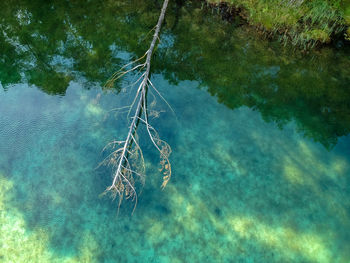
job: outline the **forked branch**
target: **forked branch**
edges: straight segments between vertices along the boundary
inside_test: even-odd
[[[119,196],[119,206],[123,198],[134,200],[135,202],[134,210],[137,203],[137,193],[135,183],[136,179],[140,179],[143,184],[145,168],[143,154],[138,142],[137,127],[139,123],[145,124],[149,137],[157,150],[159,151],[161,160],[161,170],[163,173],[163,178],[162,189],[166,186],[171,176],[171,166],[169,160],[169,156],[171,152],[170,146],[164,141],[160,139],[157,132],[149,123],[147,109],[147,92],[148,88],[152,89],[164,100],[162,96],[154,86],[150,80],[151,59],[157,42],[169,0],[164,0],[161,11],[149,49],[145,53],[142,57],[126,65],[117,72],[107,81],[106,86],[112,86],[116,80],[131,72],[138,72],[138,79],[131,85],[138,85],[135,96],[131,105],[126,106],[129,110],[128,116],[133,112],[126,139],[122,141],[114,141],[110,143],[104,148],[111,147],[113,151],[107,157],[102,163],[111,166],[114,170],[112,184],[104,191],[112,194],[113,198]],[[144,59],[145,63],[140,63]]]

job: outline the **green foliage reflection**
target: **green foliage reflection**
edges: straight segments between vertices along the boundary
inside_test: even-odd
[[[349,47],[340,50],[329,48],[311,51],[307,53],[293,50],[278,43],[262,40],[253,29],[242,25],[238,18],[231,23],[222,20],[221,16],[204,7],[200,3],[180,0],[172,2],[167,17],[161,44],[158,48],[152,69],[153,73],[162,73],[172,84],[184,80],[196,80],[223,104],[232,109],[246,106],[259,111],[266,121],[274,121],[281,127],[294,120],[302,133],[329,148],[336,144],[338,138],[350,132],[350,93],[347,86],[350,82]],[[57,1],[51,2],[39,1],[12,0],[1,2],[1,29],[0,42],[3,51],[0,55],[0,81],[4,87],[23,81],[36,85],[49,94],[64,94],[69,82],[77,76],[83,76],[90,82],[103,84],[122,64],[143,54],[145,45],[152,35],[149,30],[154,26],[161,2],[145,1],[71,1]]]

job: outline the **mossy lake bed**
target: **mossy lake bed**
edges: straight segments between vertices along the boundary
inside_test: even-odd
[[[159,46],[154,56],[152,81],[175,111],[175,116],[159,98],[155,104],[151,121],[161,135],[172,147],[171,159],[173,175],[166,188],[161,191],[162,175],[159,171],[159,155],[149,141],[145,130],[140,126],[139,134],[146,161],[146,182],[140,193],[137,208],[132,216],[133,203],[125,199],[117,216],[118,203],[101,194],[111,182],[111,171],[98,165],[107,154],[101,151],[112,139],[121,139],[127,131],[127,115],[112,110],[130,103],[133,91],[128,89],[129,77],[117,82],[113,89],[102,88],[105,81],[123,65],[143,54],[149,43],[149,32],[156,23],[161,3],[150,1],[73,1],[48,3],[41,1],[7,1],[0,4],[2,33],[0,40],[3,51],[0,60],[0,262],[340,262],[350,262],[350,48],[346,45],[340,47],[326,46],[306,52],[278,41],[260,38],[251,27],[239,21],[224,21],[221,16],[197,2],[170,3]]]

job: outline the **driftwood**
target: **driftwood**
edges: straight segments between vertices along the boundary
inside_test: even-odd
[[[170,146],[164,141],[160,139],[157,132],[149,123],[149,115],[147,111],[147,93],[148,87],[154,91],[165,101],[162,96],[152,83],[150,79],[151,60],[156,44],[159,39],[159,33],[162,25],[169,0],[164,0],[161,12],[155,30],[152,41],[149,48],[142,57],[126,65],[113,75],[106,83],[107,86],[112,86],[116,80],[128,73],[138,71],[139,77],[131,86],[138,86],[136,94],[131,105],[124,107],[129,109],[128,114],[128,118],[131,112],[135,112],[131,118],[131,123],[125,140],[119,141],[113,141],[104,148],[111,147],[113,150],[102,163],[111,166],[114,170],[112,183],[105,191],[105,193],[111,193],[113,198],[119,197],[119,206],[124,198],[135,201],[134,210],[137,203],[137,193],[135,183],[137,179],[143,184],[145,176],[145,166],[142,151],[138,143],[137,128],[140,123],[145,125],[150,139],[157,150],[159,151],[161,160],[161,170],[163,174],[163,182],[161,186],[163,189],[168,182],[171,176],[171,166],[169,160],[169,156],[171,152]],[[145,59],[144,63],[139,62]]]

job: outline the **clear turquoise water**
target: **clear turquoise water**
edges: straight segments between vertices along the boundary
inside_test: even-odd
[[[105,168],[96,168],[105,155],[101,151],[108,141],[125,137],[127,123],[124,114],[115,114],[112,109],[126,104],[132,96],[124,81],[118,83],[115,90],[102,90],[101,83],[131,57],[140,55],[142,49],[131,36],[149,30],[157,13],[157,7],[141,0],[138,7],[144,11],[135,15],[135,3],[118,1],[100,5],[94,2],[86,6],[75,1],[74,11],[59,3],[53,4],[56,18],[41,1],[23,1],[9,7],[2,3],[2,24],[8,23],[7,36],[16,37],[23,51],[9,52],[17,46],[2,35],[1,41],[8,47],[1,58],[0,121],[0,262],[350,262],[350,169],[349,102],[349,50],[327,48],[306,54],[288,49],[251,35],[248,29],[223,22],[217,15],[193,5],[183,7],[171,6],[162,44],[155,58],[153,81],[175,110],[175,117],[159,99],[155,110],[161,111],[159,118],[151,119],[160,134],[172,147],[173,177],[164,190],[159,189],[162,182],[157,153],[148,140],[142,141],[147,167],[147,177],[135,213],[131,215],[133,204],[125,201],[117,217],[117,203],[100,195],[111,182],[110,172]],[[68,17],[78,37],[61,43],[60,28],[52,29],[49,25],[59,24],[57,17]],[[17,27],[13,19],[19,9],[28,11],[32,20],[40,19],[46,23]],[[192,17],[191,32],[183,28]],[[80,52],[82,42],[93,47]],[[212,24],[219,33],[207,34]],[[227,37],[222,29],[231,30],[232,37]],[[146,138],[144,131],[140,126],[140,138]],[[28,46],[37,48],[40,52],[29,51]],[[32,32],[39,32],[45,36],[38,37]],[[48,12],[39,12],[38,5]],[[47,49],[41,41],[50,43]],[[115,24],[116,31],[109,34]],[[85,15],[90,19],[80,20]]]

